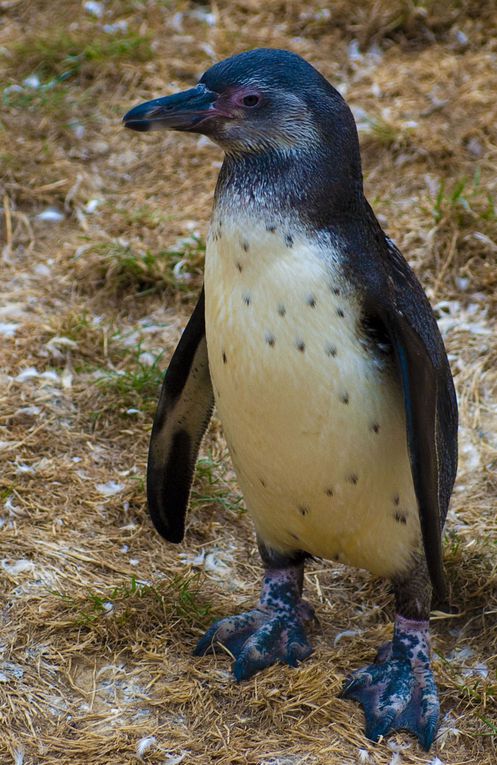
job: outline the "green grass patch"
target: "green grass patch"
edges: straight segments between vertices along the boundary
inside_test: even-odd
[[[369,128],[365,135],[365,141],[370,140],[376,145],[380,145],[388,149],[396,150],[405,149],[412,144],[415,133],[415,128],[401,122],[397,123],[379,116],[365,116],[364,119]]]
[[[23,114],[35,113],[54,118],[50,126],[60,132],[70,126],[71,122],[86,122],[94,118],[94,99],[87,87],[89,79],[119,74],[119,68],[114,66],[118,62],[127,60],[139,63],[150,60],[153,56],[149,38],[135,34],[130,34],[117,37],[87,33],[75,34],[60,30],[27,37],[9,48],[9,54],[3,61],[5,86],[2,90],[2,105],[7,109],[19,110]],[[84,78],[85,90],[76,92],[68,85],[79,76]],[[23,84],[28,75],[38,77],[38,85]]]
[[[130,581],[107,589],[91,590],[75,595],[57,591],[50,592],[61,600],[68,612],[69,622],[74,626],[90,626],[103,621],[111,621],[120,625],[126,624],[143,614],[149,607],[154,610],[158,605],[165,618],[185,620],[191,622],[202,622],[207,619],[212,606],[199,597],[200,574],[190,574],[183,576],[170,576],[157,584],[144,583],[132,576]]]
[[[52,317],[49,328],[42,333],[42,343],[47,346],[50,351],[50,360],[55,366],[64,367],[66,362],[69,353],[76,373],[92,374],[96,369],[108,369],[110,365],[119,365],[130,353],[129,349],[122,342],[122,337],[113,324],[109,324],[103,320],[98,320],[86,310],[70,310],[65,313]]]
[[[164,222],[171,219],[171,217],[148,205],[141,205],[141,206],[129,208],[120,208],[116,211],[123,216],[126,225],[135,225],[142,226],[149,229],[154,229],[159,225]]]
[[[412,128],[406,128],[400,125],[396,125],[382,118],[378,117],[376,118],[371,118],[369,122],[371,133],[378,143],[388,148],[395,146],[405,146],[410,141],[413,130]]]
[[[159,292],[169,289],[173,291],[187,294],[201,282],[205,250],[205,243],[201,238],[193,237],[186,240],[176,248],[164,250],[155,253],[150,250],[140,251],[117,242],[107,242],[98,244],[85,251],[85,253],[71,261],[71,270],[76,270],[76,277],[80,285],[92,291],[99,289],[116,296],[131,291],[141,295]]]
[[[196,464],[195,478],[190,499],[192,507],[216,504],[222,506],[224,509],[238,513],[246,512],[243,502],[243,497],[237,489],[235,482],[227,481],[224,475],[223,463],[214,459],[211,454],[207,456],[199,458]]]
[[[83,72],[95,71],[104,63],[128,60],[135,62],[146,62],[154,57],[149,37],[131,33],[114,38],[107,35],[97,35],[89,31],[84,34],[69,33],[64,30],[56,30],[48,33],[30,36],[11,46],[8,68],[15,78],[21,78],[29,74],[35,73],[41,78],[50,81],[62,82]]]
[[[497,219],[495,199],[491,193],[482,187],[480,180],[480,174],[477,169],[472,179],[464,177],[449,182],[442,178],[437,192],[433,199],[431,211],[432,217],[436,224],[446,221],[451,221],[462,227],[478,221],[496,224]]]
[[[479,677],[475,677],[461,682],[457,684],[458,691],[462,697],[476,707],[484,706],[485,707],[489,704],[495,704],[497,701],[497,682]]]
[[[102,375],[96,383],[99,387],[119,397],[122,405],[142,407],[148,403],[155,403],[157,399],[164,372],[161,366],[161,362],[164,355],[163,351],[155,355],[151,364],[144,362],[141,358],[144,350],[140,346],[128,353],[129,367],[118,370],[103,370]]]
[[[3,503],[7,501],[13,494],[14,486],[8,485],[5,487],[0,487],[0,502]]]
[[[484,716],[479,716],[479,718],[484,724],[488,728],[488,732],[486,732],[482,735],[497,737],[497,724]]]
[[[17,88],[7,87],[3,89],[1,98],[4,109],[5,124],[11,122],[13,117],[17,124],[21,121],[23,133],[37,139],[46,139],[53,141],[53,131],[59,135],[65,133],[72,125],[81,124],[89,125],[95,121],[94,101],[90,91],[71,88],[65,81],[68,77],[59,77],[35,87],[24,86]],[[40,117],[45,118],[42,125]]]
[[[68,312],[57,324],[58,334],[62,335],[75,342],[79,342],[84,339],[89,335],[94,339],[93,335],[95,331],[98,331],[98,326],[92,320],[92,316],[87,310],[80,312]]]
[[[11,90],[5,89],[2,96],[3,106],[10,107],[16,109],[41,109],[45,111],[59,113],[66,108],[66,91],[55,82],[54,85],[49,88],[42,86],[36,89],[32,88],[24,88],[20,90]]]

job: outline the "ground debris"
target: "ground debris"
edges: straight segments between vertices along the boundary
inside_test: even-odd
[[[495,49],[497,10],[493,0],[465,3],[392,0],[228,3],[68,1],[30,3],[4,2],[0,46],[3,71],[0,290],[0,568],[3,580],[0,638],[0,759],[20,765],[120,765],[140,761],[163,765],[444,765],[467,762],[490,765],[496,761],[497,581],[496,539],[497,399],[497,119]],[[460,401],[461,466],[445,538],[445,557],[456,614],[434,614],[434,660],[442,704],[441,726],[433,752],[426,755],[406,733],[374,746],[364,738],[361,711],[338,696],[348,672],[370,661],[391,632],[392,602],[388,588],[362,572],[313,561],[308,567],[305,592],[317,607],[320,625],[313,636],[316,653],[296,670],[277,666],[242,685],[232,682],[229,657],[192,658],[193,647],[208,623],[256,603],[260,573],[253,530],[236,487],[218,420],[211,423],[193,489],[185,543],[168,546],[155,532],[145,510],[145,467],[151,418],[166,365],[186,323],[201,284],[209,211],[222,154],[208,140],[170,134],[132,136],[121,128],[121,116],[134,104],[191,86],[212,61],[260,45],[289,48],[313,61],[350,101],[360,130],[367,194],[383,224],[426,286],[448,349]]]

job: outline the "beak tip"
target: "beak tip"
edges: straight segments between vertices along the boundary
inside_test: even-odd
[[[122,121],[123,127],[139,132],[147,132],[150,128],[150,122],[146,120],[127,119],[125,115]]]
[[[149,110],[148,104],[142,104],[133,108],[126,113],[122,120],[124,127],[141,132],[147,131],[151,125],[147,118]]]
[[[199,85],[189,90],[143,103],[134,107],[124,115],[123,120],[124,127],[140,132],[145,132],[150,130],[165,129],[184,131],[194,131],[197,124],[213,114],[208,112],[217,96],[203,86]]]

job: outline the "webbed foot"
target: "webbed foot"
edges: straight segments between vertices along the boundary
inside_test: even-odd
[[[195,648],[194,655],[203,655],[220,644],[226,647],[235,658],[233,673],[238,681],[250,678],[257,672],[279,661],[294,667],[311,654],[312,648],[305,633],[304,622],[313,619],[313,609],[300,597],[301,579],[301,571],[294,566],[283,569],[267,570],[258,607],[243,614],[222,619],[214,623],[200,640]]]
[[[358,701],[363,707],[366,720],[366,736],[376,742],[381,736],[396,730],[407,730],[415,734],[425,750],[429,750],[435,737],[439,715],[439,704],[437,690],[430,664],[430,646],[428,621],[412,621],[397,615],[395,622],[394,637],[392,643],[380,649],[376,663],[356,671],[347,679],[341,697]]]

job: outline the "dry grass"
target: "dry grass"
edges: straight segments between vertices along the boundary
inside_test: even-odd
[[[496,11],[494,2],[383,0],[221,2],[210,5],[154,0],[108,0],[101,20],[75,1],[3,2],[0,56],[4,84],[0,131],[2,186],[0,453],[0,522],[3,625],[0,630],[1,762],[119,765],[142,758],[148,763],[294,765],[298,763],[399,765],[497,762],[497,523],[495,519],[497,443],[497,217]],[[192,659],[192,645],[211,618],[236,611],[256,598],[260,572],[251,524],[244,514],[217,422],[211,426],[198,470],[185,545],[169,547],[153,531],[145,510],[144,477],[148,432],[160,374],[185,324],[199,281],[212,192],[221,157],[217,148],[188,135],[134,136],[121,130],[119,119],[132,104],[191,84],[214,60],[257,45],[288,47],[307,57],[345,92],[360,125],[367,190],[378,214],[427,286],[449,349],[461,405],[461,468],[446,533],[446,561],[458,615],[434,621],[435,667],[442,699],[442,728],[433,752],[427,756],[407,734],[375,746],[364,740],[360,709],[336,697],[346,672],[372,659],[377,644],[388,637],[393,605],[387,587],[365,573],[324,564],[310,565],[305,586],[320,615],[313,657],[296,670],[277,666],[239,687],[230,679],[228,658]],[[36,218],[49,207],[63,215],[58,223]]]

